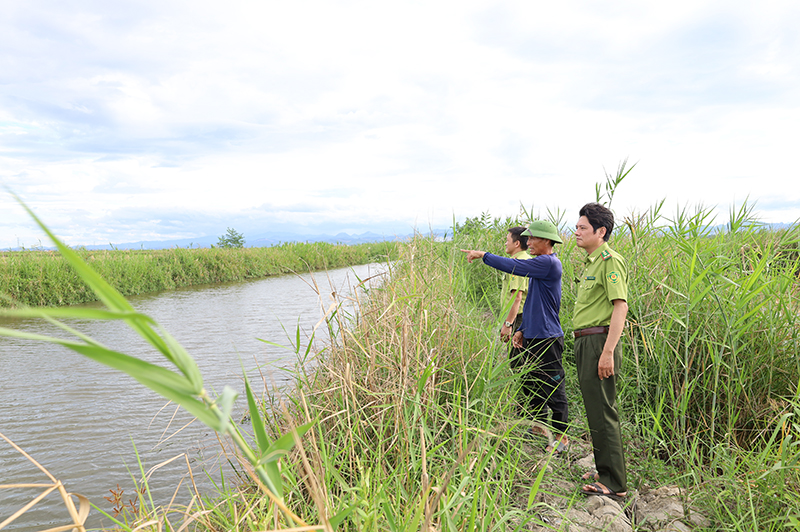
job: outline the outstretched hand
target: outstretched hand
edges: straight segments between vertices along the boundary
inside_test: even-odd
[[[524,346],[523,334],[522,331],[516,331],[513,336],[512,339],[512,346],[518,349],[522,349]]]
[[[476,259],[482,259],[486,252],[477,250],[469,250],[461,249],[461,251],[467,254],[467,259],[469,263]]]

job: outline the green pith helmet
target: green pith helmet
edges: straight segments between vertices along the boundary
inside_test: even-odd
[[[556,243],[563,243],[556,227],[553,223],[545,220],[534,220],[525,231],[520,234],[523,236],[528,236],[539,237],[544,239],[548,239]]]

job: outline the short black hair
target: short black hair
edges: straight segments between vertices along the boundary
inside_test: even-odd
[[[528,236],[521,235],[527,228],[525,227],[517,226],[509,229],[508,231],[511,235],[513,241],[519,241],[522,250],[528,250]]]
[[[608,208],[598,203],[595,202],[584,205],[579,212],[579,216],[585,216],[593,228],[593,232],[597,232],[599,228],[604,227],[606,231],[603,238],[606,243],[609,239],[614,227],[614,217],[612,212]]]

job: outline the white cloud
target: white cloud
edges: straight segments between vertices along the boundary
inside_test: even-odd
[[[393,223],[404,233],[412,225],[442,225],[487,211],[499,217],[518,213],[519,205],[564,208],[571,213],[594,196],[594,185],[624,157],[639,163],[614,200],[619,213],[643,209],[665,197],[670,205],[726,205],[749,197],[767,222],[800,219],[799,165],[793,155],[799,132],[799,7],[790,2],[679,2],[670,4],[508,1],[504,2],[134,2],[11,2],[0,25],[0,180],[30,203],[44,220],[72,239],[173,237],[179,219],[181,234],[224,231],[227,220],[248,212],[267,223],[262,208],[268,204],[272,220],[302,226],[319,219],[331,230]],[[17,236],[33,242],[39,234],[7,197],[2,199],[0,248],[16,245]],[[138,236],[135,213],[143,213]],[[197,219],[221,225],[215,229]]]

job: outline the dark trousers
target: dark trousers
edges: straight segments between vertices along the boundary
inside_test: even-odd
[[[592,440],[595,462],[600,482],[614,492],[627,492],[626,470],[618,412],[616,404],[616,382],[620,369],[622,357],[622,350],[619,343],[614,352],[614,375],[601,381],[598,375],[599,360],[608,334],[596,334],[577,338],[574,345],[578,378],[585,407]]]
[[[568,421],[568,405],[564,382],[565,374],[562,364],[562,355],[564,347],[564,337],[541,339],[524,339],[523,349],[513,348],[509,356],[511,369],[520,374],[522,403],[525,413],[534,420],[547,423],[547,406],[552,411],[552,429],[558,433],[566,433]]]

